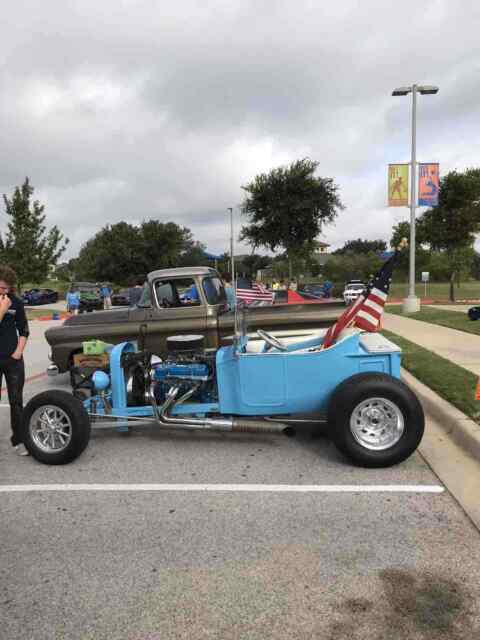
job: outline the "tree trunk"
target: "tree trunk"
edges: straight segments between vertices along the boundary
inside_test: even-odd
[[[455,294],[454,290],[455,276],[456,275],[455,272],[452,272],[450,279],[450,300],[451,302],[455,302]]]

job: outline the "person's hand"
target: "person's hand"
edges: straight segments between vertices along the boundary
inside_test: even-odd
[[[10,357],[15,360],[21,360],[22,356],[22,353],[16,350],[16,351],[13,352]]]
[[[8,295],[4,294],[3,296],[0,296],[0,310],[5,314],[8,310],[12,304],[11,300],[8,296]]]

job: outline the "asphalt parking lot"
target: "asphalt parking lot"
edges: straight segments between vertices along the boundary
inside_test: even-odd
[[[169,638],[350,638],[454,639],[480,637],[479,533],[418,453],[398,467],[384,470],[357,469],[344,460],[325,437],[314,437],[308,429],[293,437],[160,431],[153,427],[137,427],[127,435],[105,427],[94,431],[89,447],[77,461],[65,467],[48,467],[13,454],[8,444],[8,409],[2,405],[0,416],[0,464],[1,546],[0,579],[1,637],[8,639],[157,640]],[[66,381],[64,376],[53,379],[39,378],[26,385],[27,396]],[[224,490],[205,490],[205,486],[222,484]],[[32,485],[50,485],[32,492]]]

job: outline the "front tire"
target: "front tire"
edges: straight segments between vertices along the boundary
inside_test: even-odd
[[[401,462],[410,456],[418,447],[424,432],[424,414],[421,404],[409,387],[399,380],[389,375],[378,373],[363,373],[352,376],[337,387],[331,399],[328,412],[328,420],[330,436],[337,448],[355,463],[361,466],[373,468],[390,466]]]
[[[65,391],[59,390],[42,392],[30,400],[25,408],[23,416],[23,442],[28,451],[37,460],[48,465],[59,465],[71,462],[81,454],[88,444],[91,430],[89,416],[81,401]]]

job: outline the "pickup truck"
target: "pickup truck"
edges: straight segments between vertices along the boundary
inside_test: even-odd
[[[216,270],[206,267],[186,267],[158,270],[149,273],[138,305],[133,308],[94,312],[89,314],[69,317],[61,326],[48,329],[45,335],[51,349],[50,358],[54,364],[48,369],[50,373],[67,372],[73,363],[73,356],[82,351],[82,342],[91,339],[97,339],[116,344],[128,340],[137,340],[141,333],[145,349],[157,355],[166,352],[166,337],[185,334],[200,334],[204,336],[206,348],[217,348],[232,341],[234,330],[234,312],[229,309],[223,283]],[[312,329],[323,328],[333,324],[342,311],[343,302],[334,300],[317,304],[287,304],[253,308],[247,311],[247,330],[254,333],[260,328],[285,337],[311,333]]]

